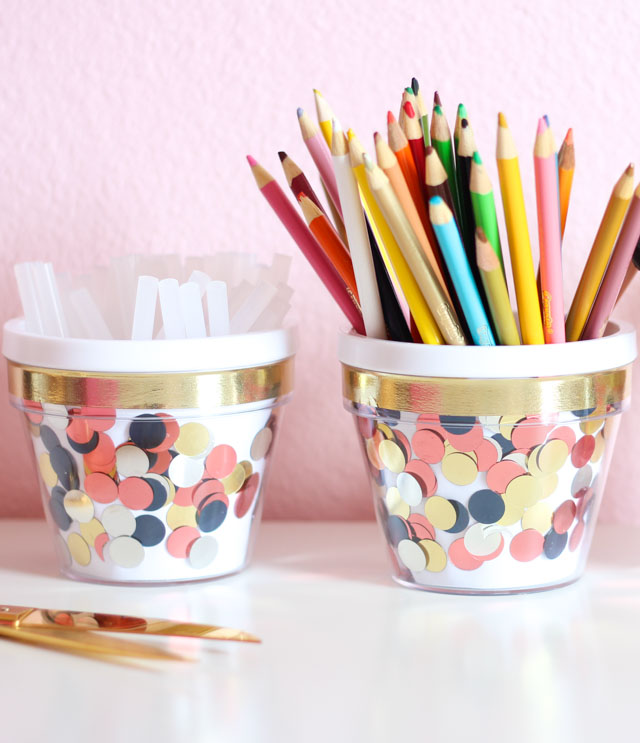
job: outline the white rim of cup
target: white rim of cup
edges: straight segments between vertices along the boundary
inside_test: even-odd
[[[140,341],[61,338],[37,335],[25,331],[23,318],[15,318],[5,322],[2,349],[3,355],[9,360],[24,366],[75,371],[114,373],[137,373],[218,371],[259,366],[274,363],[293,356],[297,345],[294,328],[284,328],[260,332],[193,339]]]
[[[635,328],[628,322],[610,322],[602,339],[542,345],[497,346],[460,346],[407,343],[368,338],[352,332],[342,332],[338,338],[338,356],[341,363],[355,368],[374,372],[426,377],[485,379],[498,379],[565,376],[598,372],[625,366],[635,360],[637,353]]]

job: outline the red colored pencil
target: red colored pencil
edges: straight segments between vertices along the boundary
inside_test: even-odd
[[[415,109],[410,101],[406,101],[404,105],[404,132],[409,144],[420,183],[424,185],[425,177],[425,148],[423,135],[420,123]]]
[[[302,218],[288,199],[276,181],[252,156],[248,155],[247,158],[255,180],[261,192],[328,290],[356,331],[361,335],[365,334],[361,311],[354,297],[348,290],[343,280],[310,231]]]
[[[304,173],[286,152],[280,151],[278,155],[280,159],[284,173],[290,188],[296,198],[302,193],[307,197],[326,215],[326,211]]]

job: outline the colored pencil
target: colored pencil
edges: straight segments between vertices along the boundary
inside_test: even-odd
[[[475,227],[470,190],[470,178],[471,166],[476,148],[475,139],[467,118],[462,118],[456,149],[456,182],[459,208],[458,221],[464,246],[471,266],[475,268],[475,241],[474,237]],[[474,273],[475,279],[479,280],[476,267]]]
[[[415,279],[435,321],[446,343],[453,345],[466,345],[466,341],[455,312],[429,262],[423,252],[420,244],[397,198],[389,180],[381,168],[374,164],[366,153],[364,157],[368,183]]]
[[[429,262],[446,294],[449,301],[451,300],[443,273],[443,265],[441,256],[437,252],[437,242],[431,225],[429,222],[430,234],[428,235],[425,230],[396,157],[392,150],[379,133],[375,133],[374,138],[377,162],[387,176],[405,214],[419,242],[423,252]]]
[[[425,148],[431,144],[427,109],[420,88],[418,80],[413,76],[411,84],[415,97],[416,103],[416,108],[423,132],[423,139]]]
[[[364,159],[365,152],[360,142],[350,129],[348,133],[349,150],[352,167],[359,185],[361,194],[368,208],[371,219],[371,225],[378,245],[381,251],[385,251],[391,264],[413,317],[420,332],[422,340],[426,343],[440,344],[444,341],[432,316],[428,306],[396,240],[369,186],[365,170]]]
[[[376,241],[368,219],[366,219],[367,232],[371,250],[382,311],[388,334],[391,340],[410,343],[415,342],[395,291]]]
[[[330,106],[319,90],[315,89],[313,91],[319,128],[320,129],[329,149],[331,149],[332,139],[332,122],[335,117]]]
[[[623,294],[640,270],[640,241],[639,241],[634,251],[631,262],[624,279],[617,301],[619,301]]]
[[[434,196],[429,203],[429,212],[440,247],[445,259],[475,345],[496,345],[491,329],[483,304],[470,267],[452,211],[443,199],[439,196]]]
[[[414,106],[415,98],[413,91],[409,88],[405,88],[403,91],[401,101],[398,118],[398,123],[404,132],[405,126],[405,106],[406,102],[410,102]]]
[[[564,236],[572,186],[575,168],[575,152],[573,136],[573,130],[569,128],[558,154],[558,169],[560,208],[561,231],[561,236]]]
[[[410,101],[406,101],[403,106],[405,114],[404,119],[404,132],[410,147],[416,169],[420,183],[424,184],[425,166],[425,146],[421,126],[415,109]]]
[[[262,194],[283,224],[356,331],[361,334],[365,333],[361,311],[354,297],[348,290],[344,282],[296,210],[272,176],[251,156],[247,156],[254,178]]]
[[[310,230],[334,266],[349,289],[360,302],[354,272],[350,255],[335,229],[327,217],[310,198],[301,193],[297,197],[306,222]]]
[[[342,218],[342,213],[331,156],[328,146],[321,133],[303,109],[299,108],[297,112],[300,129],[305,144],[320,174],[322,180],[336,209]]]
[[[575,294],[566,321],[566,334],[569,341],[579,341],[586,324],[611,255],[612,250],[633,193],[634,166],[630,164],[614,186]]]
[[[286,179],[290,188],[297,200],[298,194],[302,193],[306,196],[326,215],[326,212],[305,175],[296,163],[285,152],[281,151],[278,153]]]
[[[449,126],[440,103],[436,102],[440,100],[436,90],[434,97],[434,106],[432,114],[431,128],[430,132],[432,145],[436,151],[441,162],[446,172],[452,194],[454,206],[454,212],[457,213],[458,207],[458,200],[455,171],[455,165],[454,154]]]
[[[634,193],[626,216],[601,284],[586,325],[581,336],[581,340],[588,340],[598,338],[603,335],[611,313],[614,307],[636,246],[640,238],[640,185]]]
[[[540,254],[541,305],[544,337],[546,343],[556,343],[565,342],[564,308],[562,279],[561,236],[556,150],[551,130],[544,118],[539,118],[534,148],[534,161]]]
[[[339,124],[335,119],[332,123],[332,159],[341,202],[343,206],[345,227],[350,246],[352,265],[361,306],[367,337],[386,338],[385,324],[372,252],[360,198],[358,186],[351,167],[346,137]]]
[[[453,145],[455,153],[457,154],[458,147],[460,139],[460,132],[463,119],[468,119],[466,108],[462,102],[458,106],[454,125],[453,140]],[[457,156],[456,158],[456,168],[457,166]]]
[[[432,231],[425,200],[423,187],[420,181],[407,138],[390,110],[387,114],[387,124],[388,144],[396,157],[410,192],[413,201],[428,236]]]
[[[500,112],[498,119],[497,149],[496,153],[499,177],[517,302],[520,327],[524,344],[544,344],[544,339],[539,300],[530,242],[522,185],[516,148],[504,115]]]
[[[495,253],[504,273],[504,266],[494,196],[492,185],[480,156],[477,150],[473,156],[470,174],[470,185],[469,189],[471,198],[475,224],[482,228],[491,246]]]
[[[515,319],[511,307],[503,268],[491,244],[482,227],[478,226],[476,230],[476,261],[487,299],[498,342],[503,345],[520,345],[520,339]]]
[[[447,173],[434,147],[432,146],[426,149],[425,166],[426,171],[425,178],[426,191],[429,200],[436,196],[441,196],[451,211],[455,213],[455,205],[451,188],[451,184],[448,178]]]

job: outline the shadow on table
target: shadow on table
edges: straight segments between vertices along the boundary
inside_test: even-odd
[[[322,578],[361,582],[389,586],[393,585],[390,565],[386,559],[384,542],[375,524],[359,522],[341,522],[330,525],[330,529],[317,530],[312,523],[296,522],[270,522],[269,539],[258,539],[252,563],[255,567],[262,566],[298,573],[304,573],[316,580]]]
[[[597,527],[589,556],[589,562],[594,565],[634,568],[640,567],[640,530],[636,527],[604,524]]]

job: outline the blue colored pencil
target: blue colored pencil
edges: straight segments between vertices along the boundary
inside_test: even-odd
[[[453,214],[443,199],[438,195],[429,200],[429,216],[453,283],[456,292],[475,345],[496,345],[491,329],[480,295],[471,270]]]

